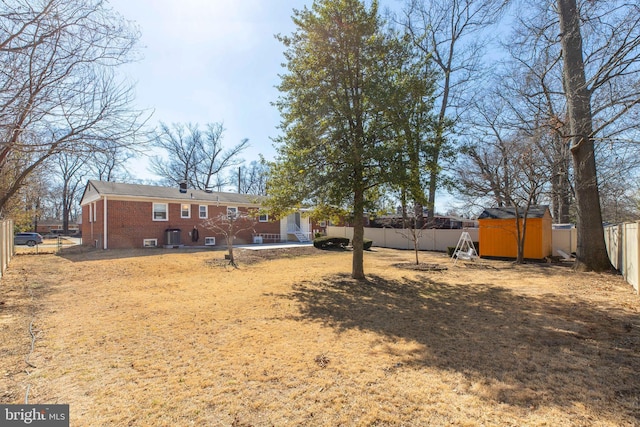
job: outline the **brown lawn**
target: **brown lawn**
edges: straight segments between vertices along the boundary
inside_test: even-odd
[[[527,264],[519,267],[509,262],[491,261],[453,266],[443,254],[423,253],[420,261],[449,269],[442,271],[417,271],[397,266],[412,259],[413,253],[379,248],[365,254],[366,283],[350,280],[351,254],[303,249],[259,252],[237,251],[240,269],[227,268],[222,261],[223,252],[161,250],[83,251],[71,247],[58,254],[16,256],[0,285],[0,403],[69,403],[72,426],[443,426],[640,426],[640,299],[619,276],[575,272],[566,265]]]

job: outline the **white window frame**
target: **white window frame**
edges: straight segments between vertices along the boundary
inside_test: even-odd
[[[258,218],[258,221],[261,222],[267,222],[269,221],[268,214],[260,214]]]
[[[155,221],[168,221],[169,219],[169,207],[168,203],[153,203],[152,206],[152,220]],[[164,210],[165,218],[156,218],[156,206],[164,206]]]
[[[93,202],[93,222],[96,222],[97,220],[97,211],[96,206],[97,208],[96,202]]]
[[[181,218],[186,219],[192,218],[191,217],[191,204],[185,203],[181,203],[180,206],[180,214]],[[185,213],[184,207],[187,207],[186,214],[185,216]]]
[[[157,240],[159,239],[155,238],[150,238],[146,239],[143,239],[143,247],[147,248],[148,247],[157,247],[158,245]]]
[[[92,223],[93,221],[93,204],[91,203],[88,204],[89,210],[89,223]]]
[[[233,212],[234,212],[233,217],[237,217],[238,213],[238,208],[233,206],[228,206],[227,209],[227,217],[231,217],[230,211]]]
[[[204,243],[205,241],[205,246],[215,246],[216,242],[216,238],[214,237],[205,237]]]
[[[199,205],[199,218],[202,219],[207,219],[208,217],[208,206],[206,205]],[[204,207],[204,211],[203,213],[203,209]],[[204,212],[204,217],[203,215]]]

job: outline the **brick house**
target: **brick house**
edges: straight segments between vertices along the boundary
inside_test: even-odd
[[[258,196],[223,192],[211,192],[186,188],[183,184],[180,188],[108,182],[90,180],[86,185],[81,202],[83,244],[105,249],[152,247],[156,246],[179,247],[225,246],[225,236],[203,228],[203,222],[207,219],[234,212],[246,212],[259,209],[262,197]],[[239,244],[267,242],[306,241],[311,237],[312,221],[298,213],[279,220],[274,220],[265,215],[259,215],[253,230],[238,233],[234,243]]]
[[[36,229],[35,231],[43,235],[55,233],[58,234],[63,231],[63,221],[56,219],[47,219],[38,220]],[[79,233],[80,229],[80,224],[73,222],[68,222],[68,230],[70,235],[74,235]]]

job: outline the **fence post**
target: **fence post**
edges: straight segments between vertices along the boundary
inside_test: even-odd
[[[0,222],[0,278],[4,275],[4,271],[5,272],[14,253],[13,230],[13,220],[5,220]]]

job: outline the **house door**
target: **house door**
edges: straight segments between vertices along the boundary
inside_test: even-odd
[[[298,212],[288,215],[287,220],[288,228],[288,232],[292,232],[297,231],[301,229],[301,217],[299,212]]]

